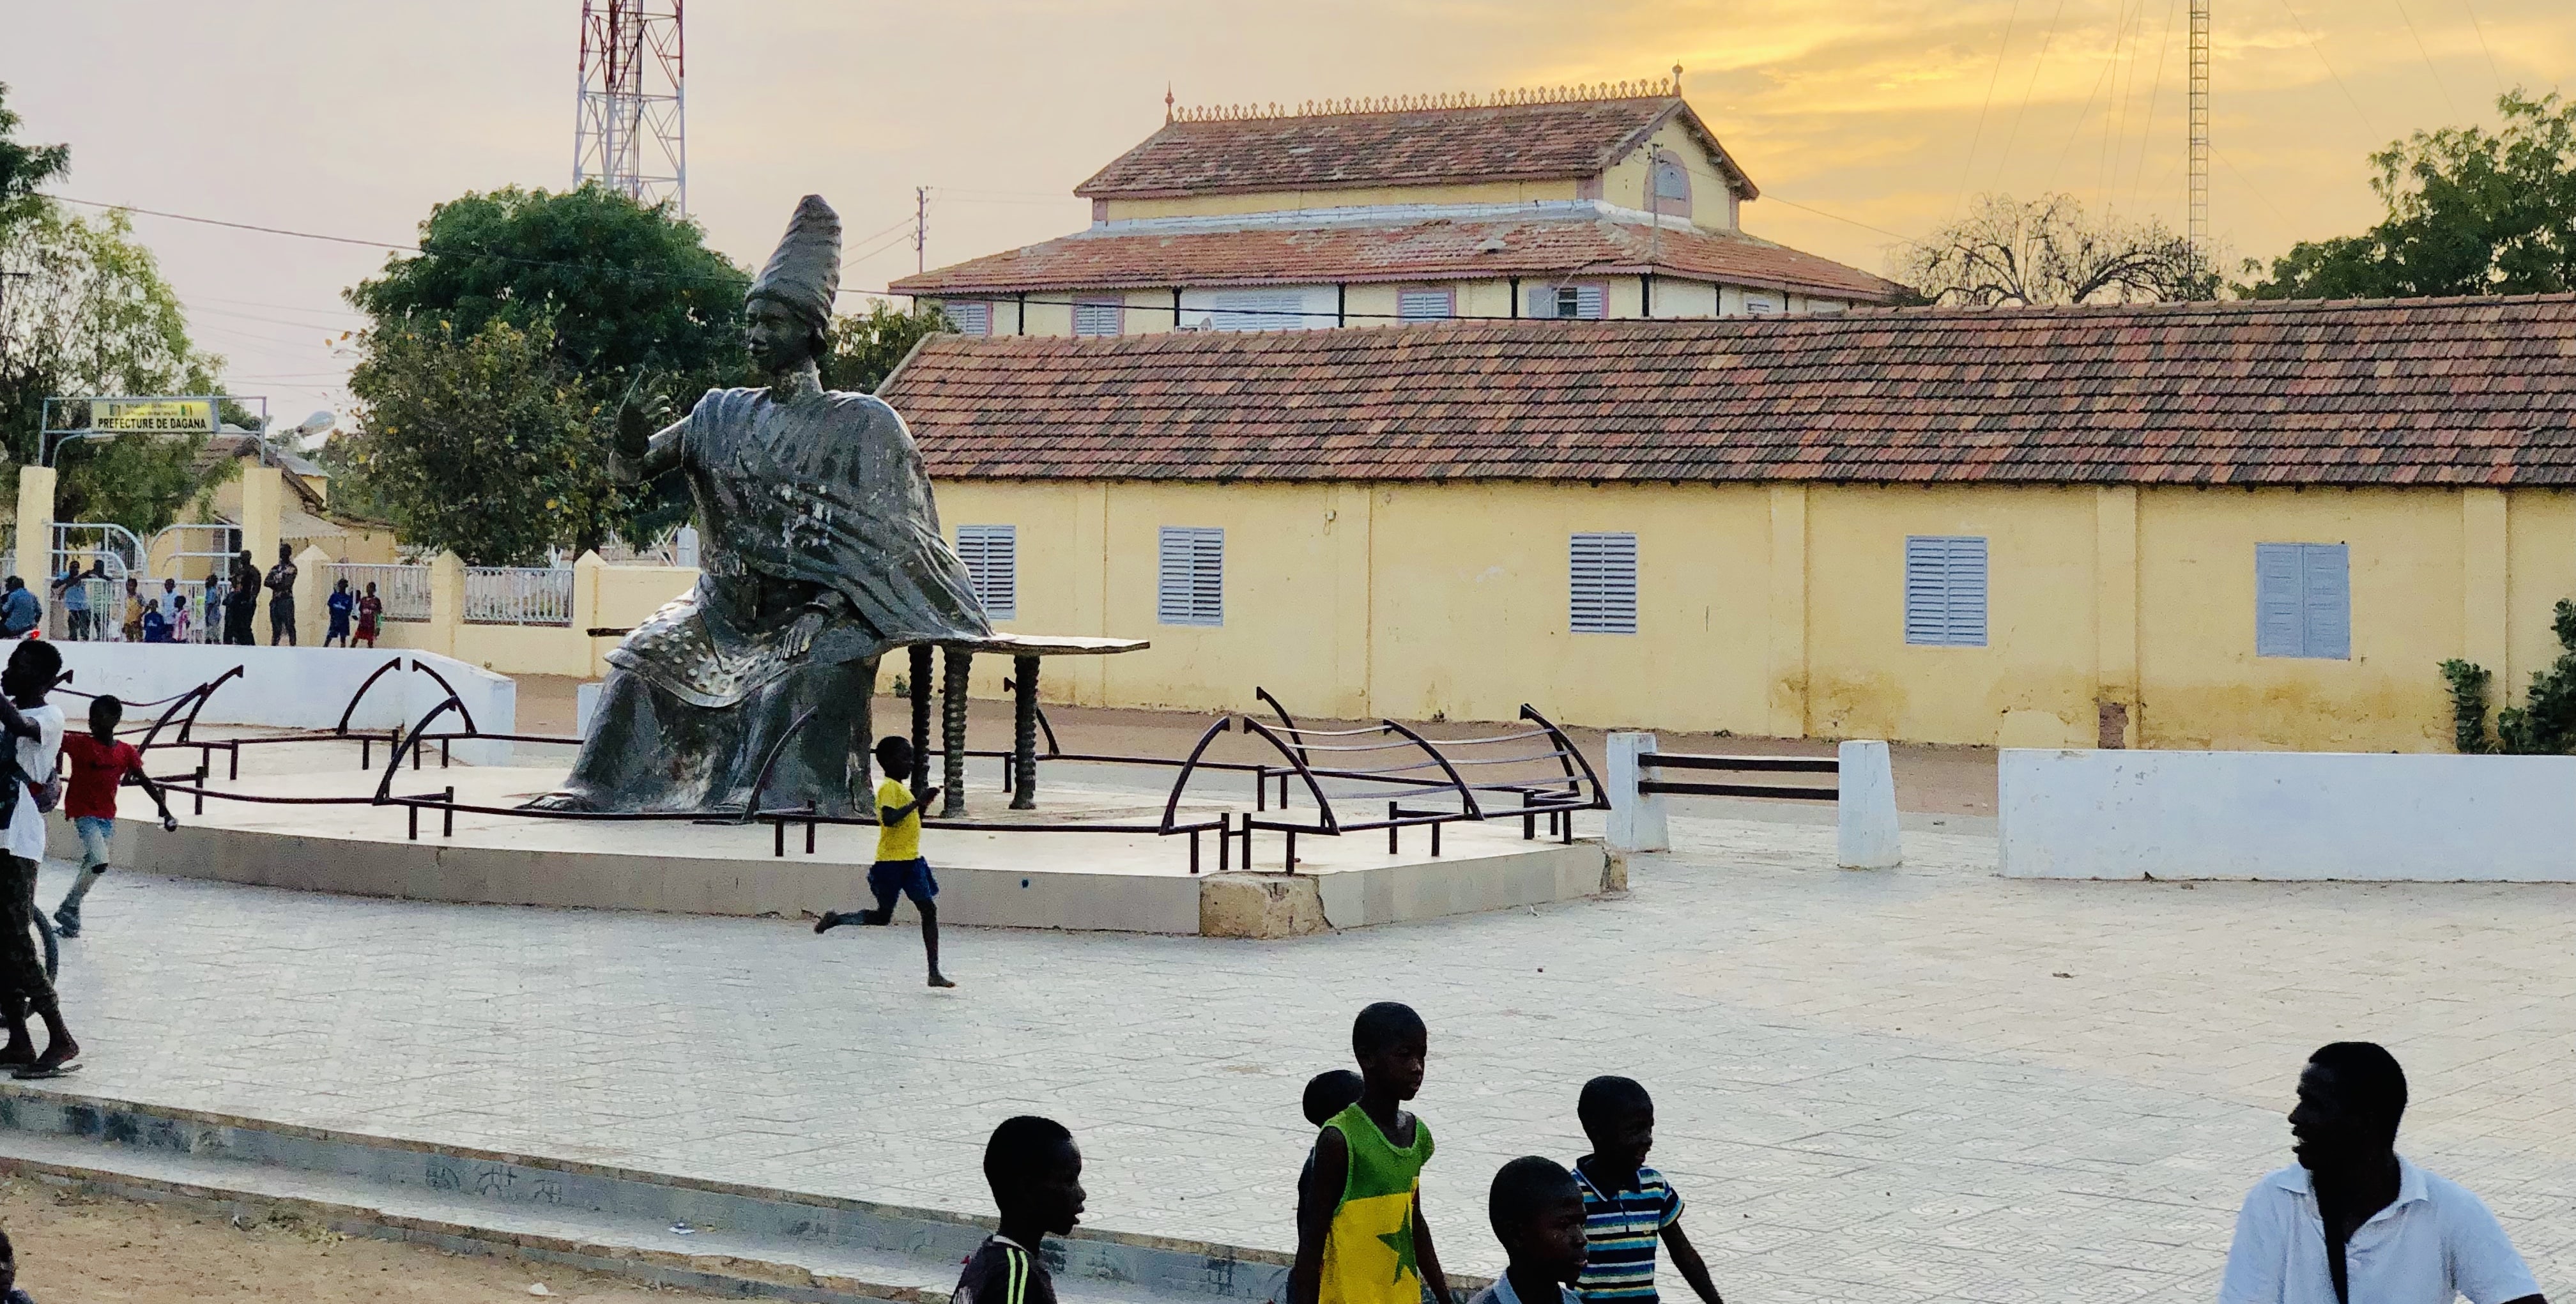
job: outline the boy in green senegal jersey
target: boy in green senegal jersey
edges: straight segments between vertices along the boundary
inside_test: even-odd
[[[909,739],[890,735],[877,743],[874,753],[885,775],[876,794],[880,832],[875,860],[867,877],[877,908],[845,912],[825,911],[813,927],[818,935],[844,924],[883,926],[890,922],[898,895],[910,898],[919,914],[928,967],[928,986],[947,989],[956,985],[940,971],[936,897],[938,886],[929,864],[920,852],[921,812],[942,790],[931,785],[916,799],[899,776],[911,773],[915,758]]]
[[[1401,1003],[1381,1002],[1366,1007],[1356,1018],[1351,1039],[1363,1083],[1360,1099],[1324,1124],[1315,1143],[1312,1165],[1301,1185],[1297,1253],[1288,1284],[1287,1304],[1420,1304],[1425,1283],[1442,1304],[1451,1298],[1419,1200],[1419,1172],[1434,1150],[1428,1126],[1400,1106],[1419,1092],[1427,1058],[1427,1029],[1417,1013]]]

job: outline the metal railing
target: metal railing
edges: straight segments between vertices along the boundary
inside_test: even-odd
[[[574,572],[567,568],[468,567],[465,574],[464,619],[468,623],[569,626],[572,622]]]
[[[353,594],[363,594],[370,582],[377,584],[377,595],[383,604],[382,619],[389,621],[429,621],[432,615],[430,566],[415,564],[371,564],[335,563],[328,567],[328,579],[348,581]]]

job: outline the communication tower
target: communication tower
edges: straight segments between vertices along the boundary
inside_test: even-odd
[[[2193,250],[2208,254],[2208,221],[2210,134],[2211,0],[2191,0],[2189,19],[2189,73],[2188,106],[2189,132],[2187,237]]]
[[[687,212],[684,70],[683,0],[582,0],[574,184],[595,181],[647,205],[669,201],[681,215]]]

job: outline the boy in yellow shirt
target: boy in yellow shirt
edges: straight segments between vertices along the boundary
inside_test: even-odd
[[[851,912],[824,912],[813,928],[819,934],[844,924],[879,926],[889,924],[897,895],[908,897],[919,912],[928,968],[928,985],[936,989],[956,986],[940,971],[937,914],[934,899],[939,889],[930,867],[920,852],[920,811],[942,791],[934,785],[915,798],[899,776],[912,773],[915,758],[908,739],[892,735],[879,741],[873,752],[885,777],[876,792],[880,830],[875,860],[867,879],[878,906]]]

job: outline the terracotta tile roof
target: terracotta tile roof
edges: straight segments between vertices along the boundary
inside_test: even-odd
[[[1987,311],[1921,310],[1717,321],[1475,322],[1310,332],[1183,332],[1109,339],[933,337],[890,381],[885,394],[906,415],[934,474],[944,477],[1424,481],[1451,479],[2576,486],[2576,295],[2505,299],[2178,305]]]
[[[1899,289],[1893,282],[1858,269],[1752,237],[1663,228],[1598,216],[1480,221],[1432,220],[1294,228],[1259,225],[1211,229],[1129,231],[1113,225],[903,278],[889,286],[896,293],[950,296],[1113,288],[1404,281],[1596,274],[1674,273],[1748,287],[1831,293],[1871,303],[1886,303]]]
[[[1743,198],[1759,192],[1680,97],[1661,96],[1559,102],[1171,122],[1075,188],[1076,195],[1095,198],[1133,198],[1514,180],[1569,179],[1597,174],[1676,114],[1710,150]]]

